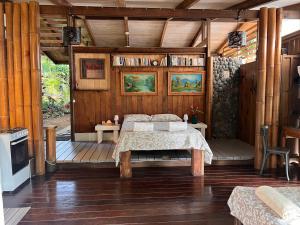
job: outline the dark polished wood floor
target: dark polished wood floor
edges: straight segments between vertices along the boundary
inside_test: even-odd
[[[270,173],[264,177],[257,176],[252,168],[245,166],[240,167],[228,166],[205,167],[205,178],[197,178],[190,176],[189,167],[165,168],[133,168],[133,179],[120,179],[118,169],[80,169],[59,171],[51,176],[44,178],[36,178],[16,194],[4,194],[4,207],[31,206],[29,213],[25,216],[20,224],[35,224],[39,225],[50,224],[76,224],[80,225],[101,224],[165,224],[186,225],[190,224],[213,225],[233,225],[233,219],[230,215],[227,205],[228,198],[233,188],[238,185],[250,186],[267,185],[275,186],[300,185],[300,172],[298,167],[293,168],[292,181],[287,183],[283,174]]]

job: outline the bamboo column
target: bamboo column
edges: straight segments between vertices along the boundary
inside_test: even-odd
[[[31,75],[32,105],[33,127],[33,135],[34,147],[36,159],[36,171],[37,175],[45,175],[45,157],[43,137],[43,127],[41,105],[41,82],[40,59],[40,38],[39,34],[40,30],[40,21],[39,6],[38,2],[34,1],[30,1],[29,6],[29,20],[30,42],[30,55]]]
[[[32,131],[33,133],[32,126],[32,112],[31,107],[32,109],[31,94],[31,81],[30,66],[29,35],[29,20],[28,3],[26,2],[22,2],[21,5],[21,32],[22,54],[22,64],[23,82],[23,86],[24,106],[24,110],[25,126],[28,130],[28,152],[30,157],[34,156],[33,155],[33,150]]]
[[[265,100],[266,72],[267,50],[267,38],[268,16],[268,9],[264,7],[260,9],[259,16],[259,35],[258,58],[258,70],[257,87],[256,104],[256,108],[255,143],[255,157],[254,168],[259,169],[261,165],[262,155],[262,145],[260,131],[262,125],[264,125],[265,107]]]
[[[5,43],[5,39],[4,18],[4,4],[0,2],[0,104],[0,128],[9,128],[9,116],[8,95],[8,83],[6,67]]]
[[[265,125],[268,125],[270,128],[269,139],[271,140],[271,133],[272,119],[273,103],[273,99],[274,77],[274,69],[275,49],[276,27],[276,10],[275,8],[271,8],[269,9],[268,10],[268,24],[267,35],[268,39],[267,44],[267,70],[266,77],[267,75],[266,84],[266,90],[265,111]],[[272,162],[270,166],[273,168],[272,166],[274,163],[276,167],[276,155],[272,155],[271,160]]]
[[[212,126],[211,128],[212,122],[212,110],[213,92],[213,57],[208,57],[207,66],[207,70],[206,87],[207,85],[206,94],[206,110],[205,114],[206,116],[207,132],[207,138],[210,139],[212,135]]]
[[[23,86],[22,71],[21,50],[21,25],[20,8],[20,4],[18,3],[13,3],[13,63],[14,67],[15,89],[15,98],[16,120],[16,126],[20,127],[24,127],[24,113],[23,92]]]
[[[6,49],[7,67],[8,85],[9,105],[9,109],[10,127],[14,127],[16,126],[16,122],[15,101],[15,89],[14,91],[15,84],[14,79],[13,58],[13,10],[12,3],[10,2],[6,2],[5,4],[6,24]]]
[[[278,144],[278,136],[279,120],[280,100],[280,96],[281,74],[281,30],[282,24],[283,10],[281,9],[277,9],[276,14],[276,35],[275,52],[274,73],[274,92],[273,105],[272,126],[272,135],[271,142],[274,147]],[[272,162],[272,167],[274,166],[273,163],[277,163],[276,162]]]

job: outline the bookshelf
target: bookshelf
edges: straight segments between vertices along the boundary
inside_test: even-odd
[[[111,59],[113,67],[205,67],[206,63],[206,58],[204,52],[199,54],[112,54],[112,59]]]

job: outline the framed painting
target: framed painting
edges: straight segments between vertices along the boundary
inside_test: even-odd
[[[169,72],[168,75],[168,95],[204,95],[205,91],[205,71],[201,71],[199,72]]]
[[[75,74],[75,85],[76,89],[81,90],[109,90],[110,86],[110,54],[86,53],[74,53],[74,63],[73,67]]]
[[[121,95],[157,95],[157,72],[122,72],[121,75]]]

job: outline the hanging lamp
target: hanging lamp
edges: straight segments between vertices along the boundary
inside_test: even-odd
[[[244,31],[234,31],[229,33],[228,34],[228,47],[231,48],[236,48],[245,47],[247,44],[247,33]],[[237,24],[239,21],[240,17],[240,13],[241,9],[240,11],[239,9],[237,19]]]

